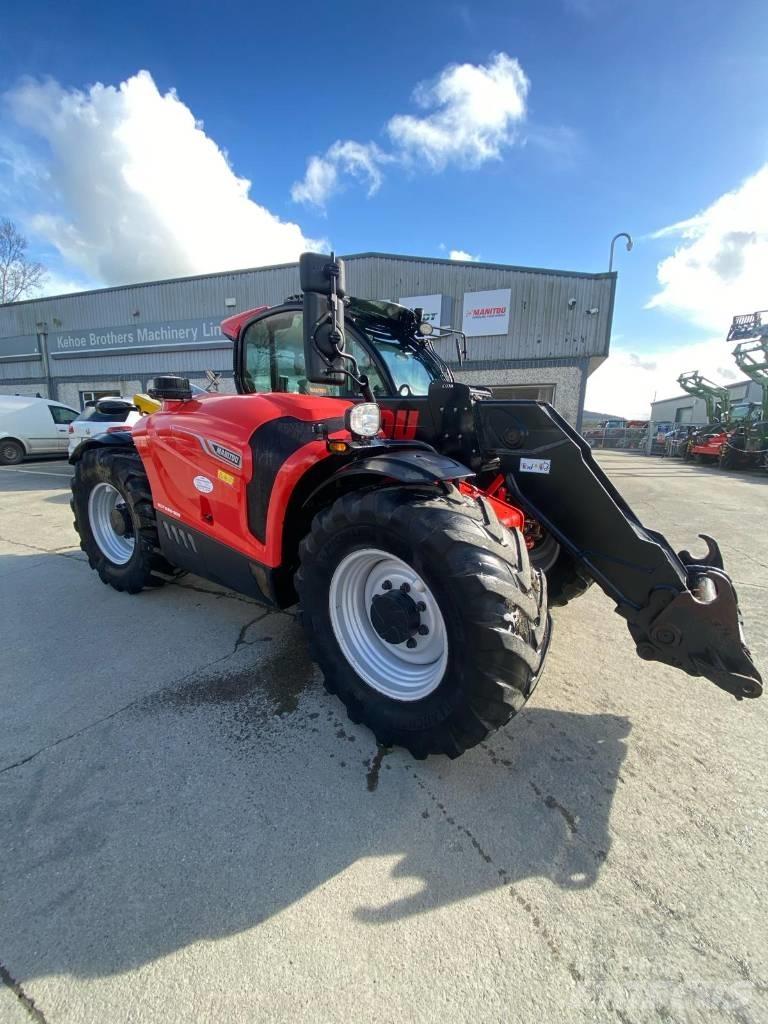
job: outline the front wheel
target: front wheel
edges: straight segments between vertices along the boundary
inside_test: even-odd
[[[317,516],[301,547],[297,584],[308,642],[325,678],[325,686],[345,703],[350,719],[368,726],[382,745],[402,745],[418,758],[439,752],[455,758],[509,720],[523,706],[538,680],[550,633],[544,576],[531,568],[522,534],[502,527],[485,506],[453,489],[446,494],[420,494],[396,487],[347,494]]]

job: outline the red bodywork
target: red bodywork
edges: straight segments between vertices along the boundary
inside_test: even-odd
[[[237,341],[241,330],[247,323],[261,313],[269,309],[269,306],[266,305],[236,314],[222,321],[220,325],[220,328],[225,337],[233,341]]]
[[[244,396],[211,395],[186,402],[165,402],[162,410],[138,422],[133,429],[133,438],[149,477],[155,507],[164,514],[186,524],[271,569],[282,564],[283,517],[292,492],[305,472],[329,455],[323,440],[314,440],[293,452],[279,468],[270,497],[264,544],[249,530],[246,486],[254,474],[253,456],[248,442],[256,429],[271,420],[287,416],[309,423],[342,416],[351,403],[346,400],[306,395],[273,393]],[[239,468],[213,454],[205,443],[218,443],[241,457]],[[348,431],[331,432],[330,437],[349,437]]]
[[[690,454],[719,459],[724,446],[728,439],[728,433],[722,432],[707,438],[700,443],[691,446],[689,450]]]

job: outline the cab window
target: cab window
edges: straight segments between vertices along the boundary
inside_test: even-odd
[[[430,384],[433,378],[427,367],[413,351],[404,351],[401,345],[377,339],[375,341],[377,351],[384,361],[393,379],[395,387],[400,393],[406,392],[416,396],[428,394]]]
[[[289,311],[264,318],[250,325],[244,334],[244,383],[249,392],[281,392],[326,395],[332,397],[353,396],[356,392],[353,384],[338,386],[309,383],[306,378],[303,342],[303,315],[301,311]],[[387,391],[378,369],[367,352],[348,333],[347,349],[357,360],[360,372],[367,374],[374,394],[384,396]]]

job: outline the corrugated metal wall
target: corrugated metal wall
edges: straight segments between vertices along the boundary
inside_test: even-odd
[[[190,278],[103,290],[23,302],[0,307],[0,338],[18,335],[36,335],[38,322],[47,322],[49,330],[65,329],[69,330],[179,320],[211,316],[222,319],[234,312],[262,304],[278,304],[289,294],[299,290],[298,266],[271,268],[194,278]],[[237,304],[233,309],[225,304],[226,298],[236,298]]]
[[[509,287],[511,291],[510,326],[507,336],[474,337],[470,341],[473,359],[516,359],[598,356],[607,356],[616,275],[603,274],[591,275],[440,261],[396,258],[384,255],[372,254],[347,259],[348,291],[363,297],[398,299],[402,296],[437,294],[451,295],[454,307],[454,326],[461,326],[464,293]],[[599,309],[597,315],[589,315],[586,310]],[[571,309],[568,302],[576,300]]]
[[[399,300],[403,296],[443,294],[453,299],[453,326],[461,327],[464,292],[511,288],[509,334],[468,338],[468,356],[473,368],[541,364],[554,359],[558,365],[597,366],[608,353],[616,275],[575,273],[368,253],[347,257],[347,292],[363,297]],[[280,266],[137,285],[17,303],[0,307],[0,337],[37,336],[38,324],[45,322],[48,333],[207,318],[220,320],[236,312],[262,305],[275,305],[299,291],[298,265]],[[231,348],[213,346],[140,353],[122,350],[69,357],[53,356],[50,361],[54,381],[81,381],[87,386],[102,379],[148,377],[160,372],[200,373],[208,366],[220,371],[231,371]],[[5,391],[23,383],[42,381],[42,361],[0,359],[0,383]],[[448,362],[456,362],[454,341],[436,342]]]

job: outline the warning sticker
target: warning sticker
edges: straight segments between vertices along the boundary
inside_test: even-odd
[[[217,472],[217,476],[219,480],[231,486],[234,485],[236,477],[232,474],[220,469]]]

